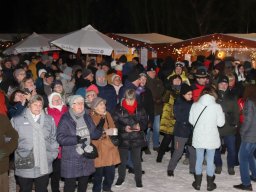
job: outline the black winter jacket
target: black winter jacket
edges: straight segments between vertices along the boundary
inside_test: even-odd
[[[147,116],[145,111],[142,107],[138,106],[134,115],[130,115],[127,111],[126,109],[119,105],[114,112],[113,117],[113,119],[115,122],[116,127],[117,125],[119,138],[120,139],[120,143],[119,147],[122,148],[131,148],[142,147],[146,145],[144,131],[147,127]],[[141,131],[126,132],[125,129],[126,125],[133,127],[135,124],[139,123],[141,130]]]

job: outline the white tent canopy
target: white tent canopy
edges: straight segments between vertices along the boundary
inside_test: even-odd
[[[50,39],[47,38],[34,32],[34,33],[23,40],[17,43],[6,49],[6,50],[2,53],[10,55],[11,54],[23,53],[34,52],[42,52],[47,51],[60,50],[57,47],[49,45]]]
[[[164,35],[156,33],[148,33],[144,34],[116,34],[116,35],[124,37],[138,41],[145,43],[152,44],[172,43],[170,44],[176,43],[182,41],[182,39],[180,39]]]
[[[73,53],[77,53],[79,48],[81,49],[82,54],[94,54],[107,55],[111,55],[112,51],[113,51],[118,54],[123,54],[128,53],[129,49],[125,46],[118,42],[103,34],[95,29],[90,25],[87,26],[81,29],[70,33],[62,37],[51,42],[54,45],[66,51],[72,52]]]

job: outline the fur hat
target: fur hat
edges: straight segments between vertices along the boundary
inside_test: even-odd
[[[98,105],[101,101],[102,102],[103,101],[106,105],[106,100],[100,97],[98,97],[94,99],[93,100],[91,104],[91,109],[95,109]]]
[[[203,78],[208,76],[208,74],[206,68],[202,67],[198,68],[195,74],[195,77],[198,78]]]
[[[178,61],[178,62],[175,63],[175,67],[183,67],[181,68],[185,67],[185,63],[183,62]]]

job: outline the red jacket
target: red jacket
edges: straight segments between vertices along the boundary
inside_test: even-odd
[[[55,122],[56,127],[58,127],[59,122],[63,114],[68,111],[68,107],[64,105],[62,108],[62,109],[60,112],[58,109],[54,108],[47,107],[47,109],[48,115],[52,116]],[[59,147],[58,159],[61,159],[61,147]]]

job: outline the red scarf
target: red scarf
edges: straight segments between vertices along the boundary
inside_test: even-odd
[[[130,115],[134,114],[137,107],[137,104],[138,106],[136,99],[133,104],[134,105],[128,105],[125,99],[122,101],[122,106],[127,110]]]

